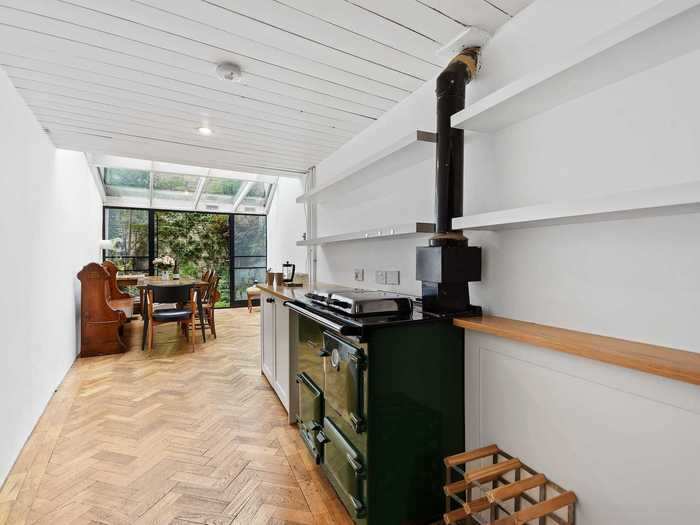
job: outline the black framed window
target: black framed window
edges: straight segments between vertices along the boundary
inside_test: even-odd
[[[267,257],[266,215],[227,214],[184,211],[123,208],[104,206],[103,234],[105,239],[120,239],[116,249],[103,252],[103,259],[113,261],[121,272],[128,273],[146,273],[153,274],[152,261],[156,256],[171,255],[177,262],[177,271],[183,276],[199,278],[204,270],[214,268],[220,276],[219,289],[222,296],[216,307],[243,306],[246,301],[246,289],[256,281],[264,282]]]
[[[104,257],[115,263],[119,270],[125,273],[148,273],[151,259],[149,255],[149,210],[141,209],[113,208],[104,208],[103,239],[120,239],[115,249],[105,252]]]
[[[233,264],[231,270],[231,280],[234,284],[233,303],[239,305],[245,304],[247,298],[246,289],[256,282],[264,282],[267,265],[267,242],[266,215],[231,215],[231,229],[233,233],[232,251],[233,255]]]

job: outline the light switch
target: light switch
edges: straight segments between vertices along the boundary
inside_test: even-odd
[[[364,269],[354,269],[354,280],[357,281],[364,281]]]
[[[379,284],[386,284],[386,272],[384,271],[376,271],[376,283]]]

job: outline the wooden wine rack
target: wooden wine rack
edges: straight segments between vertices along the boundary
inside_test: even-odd
[[[540,525],[575,525],[576,494],[566,490],[502,450],[496,444],[444,458],[446,470],[446,483],[444,487],[446,498],[446,511],[443,517],[445,525],[463,524],[468,525],[523,525],[529,523]]]

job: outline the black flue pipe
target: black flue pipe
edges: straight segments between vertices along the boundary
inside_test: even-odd
[[[478,47],[465,50],[454,58],[437,78],[436,86],[437,108],[436,183],[436,234],[431,240],[430,245],[442,245],[462,242],[461,235],[449,235],[452,231],[451,220],[463,215],[464,130],[451,128],[451,116],[465,107],[465,96],[466,86],[472,79],[476,71],[478,56]]]

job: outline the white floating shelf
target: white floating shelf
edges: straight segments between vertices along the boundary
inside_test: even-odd
[[[503,210],[455,218],[452,222],[453,229],[472,230],[500,230],[599,221],[700,212],[700,181],[614,194],[605,196]]]
[[[431,234],[435,232],[435,223],[429,223],[417,222],[414,223],[394,225],[356,232],[329,236],[325,236],[307,240],[297,241],[297,246],[309,246],[351,241],[364,240],[380,240],[422,236]]]
[[[452,116],[452,126],[476,133],[491,133],[531,117],[648,69],[700,48],[700,0],[661,0],[654,6],[597,37],[572,53],[515,81],[488,95]]]
[[[385,176],[434,156],[437,137],[435,133],[417,130],[372,155],[363,159],[320,186],[303,194],[297,198],[295,202],[302,203],[307,202],[311,203],[325,200],[360,187],[368,182]]]

